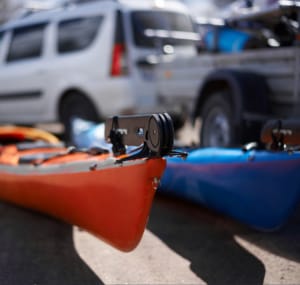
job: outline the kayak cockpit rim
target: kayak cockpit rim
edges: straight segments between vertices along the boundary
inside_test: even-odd
[[[117,159],[114,157],[110,157],[104,160],[100,160],[95,158],[86,160],[77,161],[55,164],[44,164],[36,165],[32,164],[10,165],[0,165],[0,173],[9,173],[19,175],[27,175],[32,174],[36,175],[51,174],[59,174],[72,173],[87,172],[104,169],[124,167],[141,164],[145,163],[148,159],[141,159],[131,160],[125,161],[121,163],[116,163]]]

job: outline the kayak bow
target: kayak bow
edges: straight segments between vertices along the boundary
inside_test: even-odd
[[[171,152],[173,144],[173,128],[171,120],[167,114],[155,114],[150,116],[116,117],[106,123],[108,138],[113,144],[115,151],[115,156],[102,149],[80,150],[47,143],[27,143],[24,148],[24,143],[2,145],[0,152],[0,198],[5,201],[42,212],[83,228],[97,236],[113,246],[123,251],[133,250],[139,242],[143,234],[157,187],[166,165],[165,160],[161,157]],[[128,139],[135,145],[143,144],[142,151],[127,155],[124,149],[124,145]]]

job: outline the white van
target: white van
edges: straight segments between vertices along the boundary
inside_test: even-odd
[[[0,123],[20,123],[27,124],[62,121],[68,134],[71,117],[79,117],[91,120],[101,120],[110,115],[143,112],[157,107],[155,94],[154,73],[152,65],[144,59],[158,52],[158,42],[156,38],[147,36],[147,31],[168,30],[190,33],[194,32],[188,9],[177,1],[135,1],[131,0],[123,1],[111,1],[105,0],[69,6],[63,8],[31,14],[2,26],[0,30]],[[172,40],[172,52],[188,51],[193,48],[189,41],[184,39]]]

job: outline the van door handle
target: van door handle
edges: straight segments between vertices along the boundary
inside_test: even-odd
[[[146,56],[148,57],[144,57],[137,60],[136,63],[138,67],[152,67],[158,64],[159,62],[158,58],[156,57],[158,56]]]

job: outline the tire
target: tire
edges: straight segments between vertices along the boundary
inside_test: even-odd
[[[76,92],[68,94],[62,101],[60,107],[60,111],[59,113],[61,122],[64,126],[64,135],[63,137],[67,144],[72,143],[72,128],[71,124],[73,118],[81,118],[86,120],[98,122],[99,121],[99,117],[96,110],[92,103],[88,98],[81,94]]]
[[[187,119],[187,115],[183,113],[179,114],[175,114],[177,115],[170,114],[173,122],[174,130],[177,131],[183,127]]]
[[[200,133],[200,143],[201,147],[230,147],[236,145],[237,143],[236,139],[237,135],[235,132],[233,121],[233,110],[229,102],[226,98],[228,97],[226,93],[216,93],[212,94],[206,99],[200,112],[200,118],[202,119],[202,123]]]

